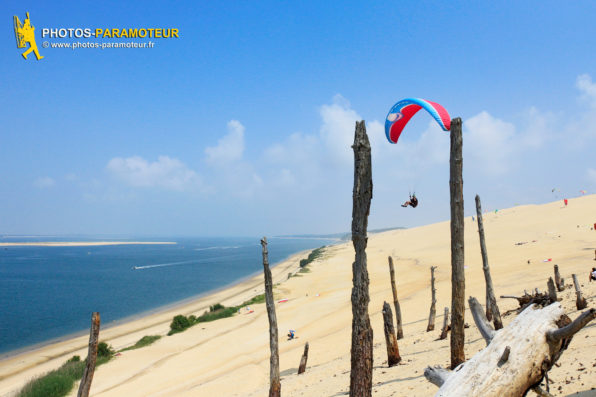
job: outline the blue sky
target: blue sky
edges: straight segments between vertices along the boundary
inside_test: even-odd
[[[365,119],[373,147],[374,194],[369,224],[371,228],[418,225],[449,219],[449,135],[438,128],[427,114],[419,113],[407,127],[397,146],[386,142],[382,126],[389,107],[404,97],[421,97],[440,103],[454,116],[464,119],[464,198],[467,216],[473,213],[474,194],[479,193],[487,210],[578,196],[581,189],[595,193],[596,101],[596,4],[592,2],[410,2],[287,2],[76,2],[58,5],[39,1],[7,1],[0,5],[6,23],[2,39],[0,118],[0,234],[101,234],[162,236],[265,235],[349,231],[354,158],[351,149],[355,120]],[[156,39],[152,49],[77,49],[41,48],[43,28],[71,28],[172,27],[180,30],[179,39]],[[28,10],[36,30],[36,39],[44,60],[22,59],[12,29],[13,14],[23,20]],[[398,207],[414,189],[422,203],[416,210]],[[48,39],[49,43],[78,41],[74,39]]]

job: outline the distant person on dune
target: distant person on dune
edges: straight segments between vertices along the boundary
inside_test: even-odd
[[[591,272],[590,275],[590,282],[594,280],[595,282],[596,280],[596,267],[593,267]]]
[[[290,340],[294,339],[295,335],[295,331],[293,330],[289,330],[289,333],[287,334],[288,338],[288,340]]]
[[[416,208],[418,204],[418,200],[414,193],[413,195],[410,195],[410,200],[401,205],[403,207],[407,207],[408,205],[414,208]]]

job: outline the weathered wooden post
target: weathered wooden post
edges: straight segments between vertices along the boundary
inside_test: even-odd
[[[576,293],[576,306],[578,310],[581,310],[587,307],[587,303],[586,299],[582,296],[580,284],[579,283],[576,274],[572,274],[573,279]]]
[[[557,288],[558,291],[560,292],[564,290],[564,279],[560,277],[559,269],[557,264],[554,265],[555,284]]]
[[[490,321],[494,319],[494,323],[495,329],[499,329],[503,328],[502,320],[500,314],[497,304],[492,282],[489,265],[487,251],[486,247],[482,213],[480,197],[477,194],[475,197],[477,217],[478,229],[483,266],[483,270],[486,284],[486,318]]]
[[[300,361],[298,372],[298,374],[301,374],[305,372],[308,356],[309,347],[309,343],[307,342],[306,342],[303,354]]]
[[[96,363],[99,337],[100,323],[100,316],[99,312],[93,312],[92,315],[90,334],[86,364],[77,395],[77,397],[89,397],[90,389],[94,374]]]
[[[265,297],[269,323],[270,345],[271,354],[270,359],[270,382],[269,397],[279,397],[281,392],[279,364],[278,333],[278,329],[272,289],[272,276],[269,266],[268,257],[267,240],[265,236],[261,240],[265,285]]]
[[[403,338],[402,320],[400,306],[398,301],[395,280],[395,274],[393,262],[391,255],[387,258],[389,262],[390,276],[393,296],[395,312],[396,312],[396,334],[398,340]]]
[[[440,339],[442,340],[447,338],[447,336],[449,329],[449,321],[448,323],[449,315],[449,308],[447,307],[445,307],[444,312],[444,320],[443,324],[442,331],[439,338]]]
[[[436,268],[436,266],[430,266],[431,274],[431,305],[428,324],[427,327],[427,332],[434,330],[435,326],[436,306],[436,295],[435,282],[434,271]]]
[[[367,225],[373,187],[371,165],[371,150],[364,121],[356,122],[355,137],[353,146],[355,163],[353,197],[352,228],[352,240],[355,251],[355,260],[352,265],[353,275],[353,286],[351,298],[353,318],[352,325],[350,389],[350,397],[370,397],[372,393],[373,345],[373,331],[371,327],[368,311],[369,297],[369,282],[366,257],[367,235]]]
[[[465,337],[464,329],[465,295],[464,252],[464,212],[462,171],[463,165],[462,142],[462,121],[459,117],[451,120],[450,135],[450,201],[451,215],[450,220],[451,240],[452,291],[451,324],[451,337],[450,341],[451,353],[451,368],[454,368],[465,361],[464,345]]]
[[[549,277],[547,284],[548,292],[549,299],[550,299],[554,302],[558,301],[557,300],[557,294],[554,281],[553,281],[552,277]]]
[[[384,332],[386,341],[388,358],[388,366],[391,367],[398,364],[401,360],[397,340],[394,331],[392,316],[392,312],[390,306],[387,302],[384,302],[382,311],[383,315],[384,325]]]

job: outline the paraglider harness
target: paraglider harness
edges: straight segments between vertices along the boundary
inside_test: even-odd
[[[416,208],[418,204],[418,200],[415,195],[415,192],[414,194],[410,194],[410,199],[403,204],[402,203],[402,207],[407,207],[408,205],[414,208]]]

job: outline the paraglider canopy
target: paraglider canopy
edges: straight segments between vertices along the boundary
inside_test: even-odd
[[[418,98],[406,98],[396,103],[391,109],[386,117],[385,130],[387,139],[392,143],[396,144],[404,128],[411,118],[422,108],[431,114],[444,131],[450,131],[451,119],[448,113],[440,104]]]

